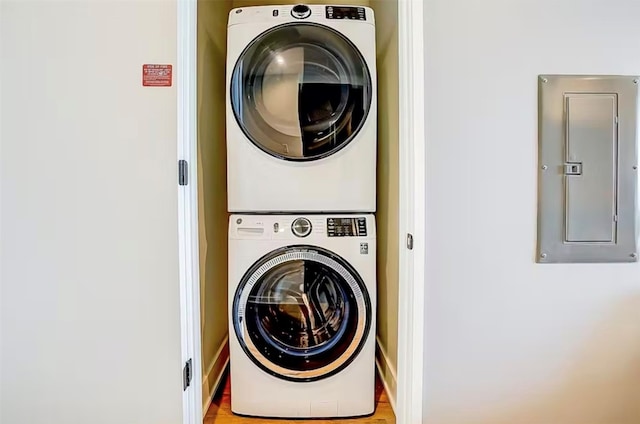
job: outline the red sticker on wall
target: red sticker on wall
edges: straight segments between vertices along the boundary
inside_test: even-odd
[[[170,87],[172,84],[172,65],[158,64],[144,64],[143,67],[142,80],[143,86],[156,87]]]

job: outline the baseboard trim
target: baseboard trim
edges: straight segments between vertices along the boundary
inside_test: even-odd
[[[375,362],[377,371],[389,400],[392,409],[396,414],[397,373],[395,368],[391,363],[387,354],[378,337],[376,337],[376,349]],[[384,372],[385,368],[390,376],[386,377],[387,373]]]
[[[203,374],[202,385],[202,391],[205,395],[203,406],[203,417],[207,411],[212,402],[214,396],[218,390],[228,365],[229,361],[229,340],[227,335],[221,344],[215,355]],[[214,381],[211,392],[209,390],[209,381]]]

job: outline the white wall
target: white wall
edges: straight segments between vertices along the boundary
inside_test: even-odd
[[[174,1],[74,1],[2,1],[0,26],[2,99],[1,126],[1,219],[2,337],[0,421],[4,424],[175,424],[181,422],[181,378],[177,244],[176,102],[175,79],[173,88],[142,88],[141,79],[142,63],[176,63],[176,5]]]
[[[640,420],[640,264],[570,265],[537,265],[534,261],[536,237],[537,74],[546,73],[640,74],[640,2],[634,0],[430,0],[425,2],[426,31],[428,255],[425,397],[426,422],[437,424],[461,423],[574,424],[637,424]]]

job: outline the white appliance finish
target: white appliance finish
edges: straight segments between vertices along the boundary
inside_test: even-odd
[[[346,417],[368,415],[374,413],[375,377],[376,244],[375,219],[371,214],[349,215],[303,215],[310,225],[301,225],[297,220],[301,216],[285,215],[231,215],[229,230],[229,318],[231,371],[231,409],[236,414],[267,417],[294,418]],[[351,331],[337,332],[325,341],[324,346],[341,341],[349,345],[334,363],[316,364],[316,369],[292,370],[278,352],[273,354],[254,344],[254,340],[262,341],[265,333],[277,336],[271,341],[288,340],[289,347],[295,345],[291,340],[304,340],[299,332],[281,333],[274,322],[281,323],[307,306],[319,305],[314,311],[325,311],[327,315],[347,308],[331,308],[339,303],[331,300],[331,281],[348,280],[354,275],[359,276],[364,294],[351,296],[349,312],[342,314],[343,322],[354,322],[353,337]],[[367,236],[328,236],[329,218],[359,218],[365,222]],[[300,275],[295,258],[312,257],[321,251],[330,252],[330,256],[320,255],[318,261],[302,260],[305,264],[302,270],[304,283],[298,284]],[[266,287],[279,287],[286,296],[279,297],[262,290]],[[309,294],[304,303],[293,300],[298,289]],[[354,293],[348,289],[354,286],[352,282],[342,285],[343,299]],[[313,334],[318,348],[322,348],[321,340],[316,340],[323,333],[316,328]],[[367,312],[361,314],[362,300],[368,298]],[[344,268],[335,265],[341,259],[348,265]],[[323,268],[332,271],[325,274],[313,272]],[[257,312],[261,307],[266,313],[251,314],[252,309]],[[315,342],[307,340],[306,349]],[[253,328],[254,324],[262,328],[259,332]],[[310,355],[311,363],[318,358]],[[332,264],[331,255],[338,260]],[[315,277],[304,279],[304,275]],[[351,354],[350,360],[343,360]]]
[[[227,144],[228,210],[232,212],[376,212],[376,195],[377,97],[375,27],[373,10],[367,7],[342,6],[347,10],[340,15],[341,6],[312,5],[260,6],[233,9],[229,14],[227,50]],[[269,44],[273,50],[264,51],[265,44]]]

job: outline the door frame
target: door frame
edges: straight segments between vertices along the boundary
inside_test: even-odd
[[[202,406],[202,372],[200,288],[199,244],[198,217],[198,195],[196,182],[198,177],[197,162],[197,0],[177,0],[177,67],[176,71],[177,99],[177,161],[185,160],[187,164],[185,185],[178,185],[178,238],[181,336],[181,351],[183,424],[202,424],[203,419]],[[189,364],[190,376],[186,376],[186,365]]]
[[[426,148],[425,115],[425,78],[424,7],[423,0],[398,0],[399,86],[399,242],[398,359],[396,419],[399,424],[419,424],[423,422],[424,366],[425,299],[426,267]]]
[[[424,23],[423,0],[398,0],[399,86],[399,240],[398,368],[396,416],[398,424],[420,424],[423,418],[424,350],[425,311],[424,306],[426,267],[426,153],[425,144]],[[179,185],[178,211],[179,265],[180,272],[181,368],[191,360],[191,383],[182,393],[183,413],[183,424],[201,424],[203,419],[202,406],[201,334],[200,327],[200,297],[197,184]],[[187,182],[197,181],[197,0],[177,0],[177,158],[188,162]],[[413,241],[412,250],[408,246],[409,233]]]

